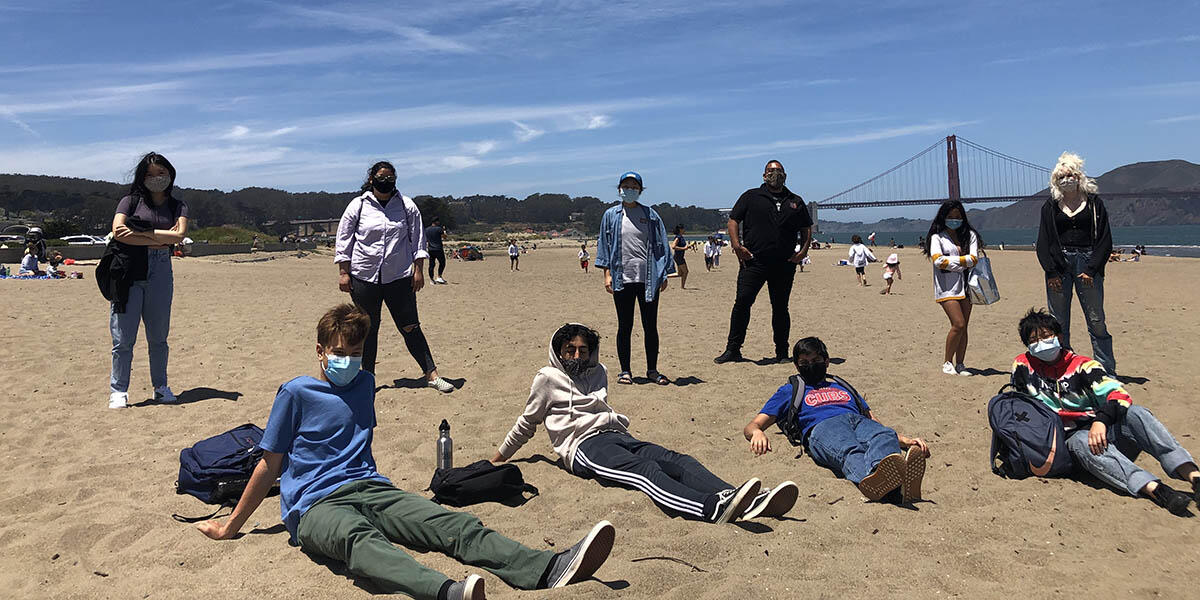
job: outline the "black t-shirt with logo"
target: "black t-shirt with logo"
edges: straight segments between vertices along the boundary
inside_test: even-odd
[[[799,232],[812,226],[812,221],[803,199],[785,187],[779,194],[772,194],[765,183],[761,187],[749,189],[740,196],[729,215],[731,219],[741,224],[741,243],[758,259],[774,261],[786,260],[793,255]]]

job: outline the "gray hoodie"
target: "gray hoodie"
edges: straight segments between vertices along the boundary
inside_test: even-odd
[[[627,432],[629,418],[616,412],[607,404],[607,370],[598,360],[598,348],[590,348],[589,367],[577,377],[571,377],[564,370],[558,354],[551,341],[549,351],[549,365],[540,369],[534,379],[524,413],[517,420],[497,452],[507,460],[533,436],[539,424],[544,424],[555,452],[562,458],[569,471],[572,467],[575,450],[584,439],[604,431]]]

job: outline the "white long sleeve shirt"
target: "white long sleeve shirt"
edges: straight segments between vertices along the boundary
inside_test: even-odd
[[[853,267],[865,267],[868,263],[877,261],[877,259],[873,254],[868,247],[861,243],[851,245],[848,254],[848,258]]]
[[[371,191],[367,191],[348,204],[341,218],[337,233],[335,263],[350,262],[350,274],[359,280],[384,284],[413,275],[413,261],[429,257],[420,212],[412,199],[398,193],[394,194],[385,207],[380,204]]]
[[[976,265],[978,253],[978,238],[972,231],[970,235],[970,240],[965,249],[957,245],[942,231],[930,238],[930,256],[934,269],[933,279],[935,302],[966,299],[966,280],[969,270]]]

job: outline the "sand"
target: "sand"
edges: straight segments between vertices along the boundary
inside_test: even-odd
[[[634,435],[689,454],[732,483],[754,474],[770,485],[791,478],[803,491],[789,518],[719,526],[668,517],[641,494],[574,478],[559,468],[543,431],[517,454],[521,469],[542,494],[518,509],[488,503],[471,508],[488,525],[535,548],[565,549],[601,518],[617,525],[617,545],[598,578],[561,592],[518,592],[486,573],[489,595],[498,598],[761,598],[926,597],[1189,597],[1199,557],[1200,520],[1173,517],[1152,503],[1072,480],[1006,481],[988,471],[986,401],[1006,380],[1012,357],[1023,348],[1016,338],[1016,321],[1031,305],[1043,305],[1042,276],[1032,252],[992,252],[1003,301],[974,311],[967,364],[988,374],[967,378],[939,372],[947,320],[932,299],[929,267],[913,249],[900,250],[904,276],[889,297],[880,296],[880,266],[869,267],[871,288],[857,288],[851,268],[830,266],[846,249],[814,251],[814,266],[797,277],[792,299],[792,336],[818,334],[842,362],[833,368],[867,395],[881,421],[932,445],[923,503],[912,509],[865,502],[853,486],[797,454],[773,428],[774,453],[755,458],[740,431],[792,371],[790,365],[712,364],[724,343],[738,265],[728,253],[720,270],[706,274],[700,253],[687,254],[692,270],[685,292],[675,279],[660,301],[661,371],[689,385],[610,385],[612,405],[630,416]],[[273,261],[238,262],[248,256],[177,259],[169,381],[184,404],[106,408],[110,342],[106,306],[90,277],[83,281],[1,281],[6,341],[0,364],[6,376],[0,412],[0,598],[362,598],[370,593],[338,566],[317,564],[287,543],[276,498],[263,502],[238,540],[213,542],[170,514],[204,514],[206,505],[173,492],[180,448],[245,422],[265,425],[276,387],[298,374],[315,374],[315,322],[325,309],[349,298],[339,291],[329,255],[277,256]],[[615,375],[615,312],[599,273],[581,274],[571,246],[523,255],[518,274],[497,251],[482,263],[450,262],[447,285],[428,287],[418,295],[422,322],[442,374],[462,387],[448,396],[415,385],[419,372],[389,320],[382,333],[374,452],[382,473],[409,491],[423,491],[432,475],[437,422],[451,421],[458,465],[489,457],[522,409],[533,373],[545,363],[548,338],[564,321],[584,321],[602,332],[602,359]],[[1200,351],[1200,260],[1151,257],[1140,263],[1109,265],[1107,317],[1122,373],[1146,379],[1128,387],[1135,401],[1152,408],[1188,449],[1200,453],[1200,417],[1190,404],[1200,379],[1192,364]],[[754,360],[772,353],[766,292],[755,306],[744,354]],[[143,337],[135,349],[131,403],[151,396]],[[478,571],[431,552],[417,558],[453,578]],[[634,332],[634,374],[644,370],[640,324]],[[1086,352],[1085,330],[1076,304],[1075,337]],[[1145,456],[1139,464],[1161,473]]]

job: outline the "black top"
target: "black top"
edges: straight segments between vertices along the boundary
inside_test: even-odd
[[[443,234],[443,227],[439,225],[431,225],[425,229],[425,235],[427,242],[427,246],[428,250],[437,251],[442,250],[443,244],[442,238]]]
[[[1054,222],[1061,246],[1067,247],[1091,249],[1094,236],[1093,228],[1094,218],[1094,207],[1089,203],[1086,207],[1073,217],[1068,215],[1061,209],[1055,210]]]
[[[1063,252],[1064,245],[1060,242],[1055,213],[1062,213],[1056,200],[1047,199],[1041,210],[1040,224],[1036,248],[1038,258],[1047,279],[1074,276]],[[1103,276],[1112,248],[1112,239],[1106,207],[1098,195],[1089,195],[1087,199],[1090,210],[1082,211],[1080,215],[1087,214],[1092,220],[1092,240],[1085,246],[1092,251],[1085,271],[1092,276]]]
[[[798,233],[812,227],[812,221],[803,199],[786,188],[778,195],[771,193],[765,183],[761,187],[749,189],[740,196],[730,214],[730,218],[741,225],[741,244],[758,258],[769,260],[786,260],[794,254]]]
[[[685,250],[677,248],[682,247],[686,248],[686,242],[682,235],[676,235],[671,246],[677,247],[674,251],[674,261],[677,263],[681,263],[685,261]]]

